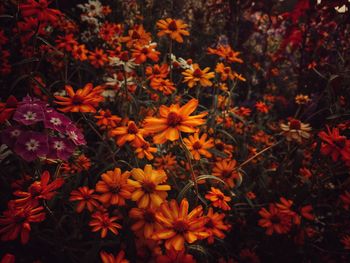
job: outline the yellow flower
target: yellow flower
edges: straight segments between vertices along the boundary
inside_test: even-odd
[[[214,147],[214,142],[212,138],[206,140],[208,136],[206,135],[208,134],[204,134],[199,138],[199,133],[195,133],[193,136],[191,135],[187,138],[183,139],[186,146],[193,156],[194,160],[200,160],[201,156],[201,155],[209,159],[212,155],[211,153],[206,150]]]
[[[131,197],[132,200],[137,202],[139,208],[157,207],[167,198],[167,193],[171,188],[170,186],[165,184],[160,184],[166,181],[167,177],[165,173],[155,170],[153,170],[151,165],[146,165],[143,170],[139,168],[132,169],[131,176],[136,180],[128,179],[128,184],[135,188],[135,190]]]
[[[166,20],[159,20],[156,24],[157,26],[160,30],[157,35],[159,36],[168,35],[172,39],[180,43],[184,42],[183,41],[183,37],[181,36],[189,36],[189,32],[186,30],[188,26],[189,25],[185,24],[182,20],[177,20],[169,18],[164,19]]]
[[[199,82],[201,86],[206,87],[212,86],[213,83],[209,80],[213,78],[214,78],[215,74],[214,72],[208,72],[211,68],[207,67],[203,70],[200,69],[198,64],[193,64],[192,68],[188,69],[181,73],[184,75],[184,83],[187,82],[188,87],[191,88],[198,84],[198,82]]]

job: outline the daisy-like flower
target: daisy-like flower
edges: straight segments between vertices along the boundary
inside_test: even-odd
[[[27,125],[31,125],[40,121],[44,121],[44,114],[43,109],[39,104],[35,103],[28,103],[21,105],[16,109],[16,110],[14,114],[13,119],[22,124]]]
[[[34,160],[39,157],[45,157],[48,152],[49,149],[48,144],[48,136],[45,134],[40,133],[31,131],[27,131],[21,133],[16,142],[14,149],[15,152],[25,160],[30,162]]]
[[[1,241],[8,241],[15,240],[20,234],[21,242],[22,244],[26,244],[29,240],[29,234],[31,230],[31,223],[42,222],[45,218],[44,207],[40,206],[34,206],[29,204],[24,206],[17,207],[9,204],[9,208],[3,214],[0,218],[0,233]]]
[[[203,216],[203,210],[202,206],[198,206],[189,213],[189,202],[184,198],[179,205],[176,200],[172,200],[169,202],[164,202],[160,207],[156,215],[157,221],[163,226],[162,230],[158,231],[153,235],[153,239],[158,240],[165,240],[165,247],[167,250],[174,249],[178,251],[184,250],[184,246],[185,242],[191,243],[206,238],[210,235],[205,229],[205,225],[209,219]]]
[[[107,56],[102,49],[100,49],[96,48],[94,52],[90,52],[90,54],[88,57],[89,60],[91,64],[92,65],[96,68],[100,68],[104,66],[109,61]]]
[[[265,113],[265,114],[269,112],[270,107],[263,102],[262,101],[258,101],[255,105],[256,108],[259,112],[264,113]]]
[[[145,72],[148,77],[148,79],[159,78],[164,79],[168,76],[169,70],[169,66],[166,64],[162,64],[161,66],[157,64],[154,64],[156,65],[146,67],[146,68]]]
[[[170,153],[165,155],[164,155],[155,158],[154,165],[157,169],[162,170],[174,170],[174,169],[177,163],[176,159],[177,158]]]
[[[116,168],[113,170],[108,171],[100,176],[102,180],[98,181],[96,185],[96,192],[101,193],[99,199],[103,204],[110,205],[116,205],[121,206],[125,205],[125,200],[131,198],[131,193],[134,188],[128,183],[128,179],[130,175],[129,171],[122,173],[120,168]]]
[[[41,176],[40,181],[36,181],[30,185],[27,192],[21,191],[19,190],[14,193],[15,196],[19,197],[19,199],[14,200],[14,204],[22,206],[28,204],[33,204],[33,206],[37,206],[39,200],[51,200],[56,194],[55,190],[61,187],[64,183],[64,178],[58,178],[49,183],[51,177],[49,171],[44,171]]]
[[[128,35],[124,37],[121,37],[121,42],[125,42],[127,47],[130,48],[136,44],[143,45],[147,45],[151,40],[151,34],[148,32],[146,32],[143,26],[144,25],[136,25],[130,30],[128,30]]]
[[[124,70],[124,71],[128,73],[133,71],[136,66],[139,64],[135,63],[135,59],[133,58],[130,59],[127,51],[126,51],[124,52],[123,52],[118,56],[109,57],[109,62],[111,66],[116,66],[114,67],[122,66]]]
[[[135,188],[135,191],[132,193],[131,200],[136,201],[139,208],[157,207],[164,202],[167,196],[167,192],[172,188],[166,184],[161,184],[166,181],[167,175],[163,172],[158,171],[153,169],[151,165],[146,165],[143,170],[139,168],[133,169],[131,172],[132,178],[136,180],[128,179],[128,184]]]
[[[159,59],[160,52],[159,52],[154,49],[158,46],[157,45],[156,43],[150,43],[150,44],[142,46],[140,45],[134,45],[134,47],[132,50],[132,56],[135,60],[135,63],[140,64],[144,63],[147,59],[147,58],[153,61],[153,62],[157,62]]]
[[[206,231],[210,234],[207,240],[209,244],[215,243],[214,242],[214,237],[218,237],[220,239],[224,239],[226,234],[222,231],[228,231],[230,228],[230,226],[224,223],[223,220],[226,214],[222,214],[215,212],[215,214],[212,207],[210,207],[206,216],[209,220],[208,221],[205,225]]]
[[[97,120],[96,124],[103,130],[109,130],[116,127],[121,121],[122,119],[119,117],[115,115],[113,115],[109,109],[103,110],[101,109],[95,116],[95,117]]]
[[[215,207],[221,208],[223,210],[228,211],[226,210],[231,210],[231,207],[226,203],[231,201],[231,199],[229,196],[225,196],[219,189],[212,187],[211,188],[211,189],[204,197],[212,202],[211,204]]]
[[[332,131],[327,125],[327,132],[323,131],[319,132],[318,136],[321,138],[322,142],[321,149],[320,151],[322,155],[331,156],[331,157],[334,162],[338,160],[340,156],[341,156],[344,161],[348,160],[349,162],[350,158],[350,140],[348,140],[346,136],[341,136],[338,128],[332,128]]]
[[[206,87],[212,86],[213,83],[209,80],[215,77],[215,73],[213,72],[209,72],[210,68],[208,67],[202,70],[200,69],[198,64],[193,64],[192,68],[188,69],[187,69],[181,74],[185,76],[183,82],[186,83],[187,81],[188,88],[192,88],[199,83],[201,86]]]
[[[169,107],[162,105],[159,110],[160,118],[150,117],[145,118],[145,125],[144,127],[147,132],[154,133],[159,133],[153,137],[155,143],[160,144],[164,143],[168,140],[173,141],[178,140],[180,136],[180,132],[192,133],[196,132],[195,127],[201,125],[205,123],[203,117],[207,115],[207,111],[197,115],[190,116],[196,109],[198,105],[198,100],[192,99],[180,108],[180,104],[173,104]]]
[[[59,108],[60,111],[65,112],[96,112],[96,108],[100,102],[101,102],[105,99],[100,95],[104,89],[100,86],[94,88],[92,84],[88,82],[83,89],[79,89],[75,92],[72,87],[68,85],[65,87],[68,97],[59,96],[55,96],[56,100],[55,102],[56,104],[64,106],[63,108]]]
[[[136,156],[137,154],[137,158],[142,159],[146,157],[148,159],[146,160],[151,160],[154,158],[153,153],[155,153],[157,152],[157,148],[155,147],[151,147],[150,143],[146,141],[145,142],[135,143],[132,144],[132,146],[136,148],[135,151]]]
[[[84,44],[80,45],[74,45],[73,47],[72,54],[73,58],[77,60],[84,61],[88,59],[88,52],[89,52]]]
[[[131,218],[136,221],[135,222],[131,227],[131,229],[135,232],[140,232],[142,237],[147,238],[145,239],[150,239],[155,231],[159,230],[161,227],[157,221],[156,220],[155,215],[156,211],[155,208],[132,208],[129,213],[130,218]]]
[[[69,200],[72,201],[79,201],[76,208],[77,213],[81,213],[86,207],[91,213],[99,204],[97,200],[98,198],[99,197],[95,194],[94,193],[94,189],[90,189],[86,186],[81,186],[83,187],[80,187],[76,190],[74,190],[71,192]]]
[[[108,213],[106,212],[104,212],[98,211],[91,215],[92,219],[89,224],[92,228],[92,232],[96,232],[101,231],[101,238],[105,238],[107,235],[108,231],[111,231],[113,234],[118,235],[118,229],[121,229],[122,227],[121,225],[115,222],[120,218],[116,216],[114,216],[110,217]]]
[[[157,78],[153,78],[150,83],[150,85],[153,89],[161,92],[165,95],[171,95],[176,89],[173,82],[172,82],[168,79]]]
[[[199,135],[200,134],[196,133],[192,136],[191,134],[188,138],[184,138],[184,142],[186,146],[193,156],[194,160],[200,160],[201,156],[203,156],[207,158],[209,158],[213,155],[207,150],[214,147],[214,141],[211,137],[207,140],[208,135],[205,132],[199,139]]]
[[[0,124],[6,121],[7,120],[12,116],[15,111],[17,107],[17,99],[13,96],[11,95],[6,101],[5,103],[0,102]]]
[[[292,119],[286,124],[281,123],[280,127],[282,130],[288,141],[293,141],[293,140],[301,144],[303,140],[308,139],[309,139],[311,135],[310,133],[312,129],[309,124],[302,123],[302,122],[296,119]]]
[[[29,16],[35,17],[39,20],[43,22],[50,22],[54,25],[56,23],[61,13],[60,11],[56,9],[48,8],[48,6],[51,2],[52,1],[42,0],[37,1],[33,0],[28,0],[19,4],[19,8],[23,17],[31,17]]]
[[[102,251],[101,250],[100,255],[102,262],[103,263],[129,263],[129,260],[125,259],[125,253],[122,249],[115,257],[113,254],[108,253],[104,251]]]
[[[295,103],[299,105],[303,105],[308,104],[311,100],[308,95],[299,94],[295,96]]]
[[[232,63],[243,63],[243,60],[237,57],[240,55],[240,52],[237,52],[233,50],[230,46],[226,45],[220,45],[216,48],[208,48],[208,53],[217,55],[225,59],[227,62]]]
[[[160,36],[167,35],[172,39],[180,43],[184,42],[183,41],[183,36],[189,36],[189,32],[187,31],[188,25],[183,22],[182,20],[178,20],[170,18],[166,18],[165,20],[159,20],[156,24],[159,30],[160,30],[157,35]]]
[[[289,232],[292,226],[291,217],[288,213],[284,213],[279,210],[274,204],[270,204],[269,209],[263,208],[259,211],[260,216],[263,218],[259,220],[259,226],[266,228],[266,233],[267,235],[271,235],[275,232],[279,234],[284,234]]]
[[[222,63],[218,63],[216,66],[215,71],[221,75],[221,81],[226,81],[228,79],[233,80],[235,76],[233,71],[232,71],[231,67],[226,66]]]
[[[235,179],[236,179],[240,176],[238,172],[236,171],[236,167],[237,163],[236,160],[225,159],[215,163],[215,165],[212,171],[212,175],[214,175],[224,179],[227,184],[231,187],[235,187]]]
[[[122,146],[127,142],[133,142],[137,144],[144,142],[144,140],[143,136],[144,130],[137,127],[134,121],[129,121],[127,126],[124,126],[118,127],[110,131],[110,135],[114,137],[115,136],[117,140],[116,141],[118,145],[118,146]]]

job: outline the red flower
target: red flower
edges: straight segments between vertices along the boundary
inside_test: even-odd
[[[57,192],[53,191],[61,187],[64,183],[64,179],[60,178],[56,179],[50,183],[49,184],[50,179],[50,175],[48,171],[44,171],[42,175],[41,174],[41,179],[40,181],[36,181],[30,185],[27,192],[21,191],[19,190],[14,193],[15,196],[20,197],[20,199],[14,200],[14,203],[21,206],[25,204],[31,203],[34,205],[38,205],[38,201],[41,200],[49,200],[53,198],[56,193]]]
[[[332,128],[332,131],[327,125],[327,132],[323,131],[318,134],[318,135],[323,141],[321,148],[321,153],[324,155],[329,155],[331,156],[333,161],[337,161],[340,155],[344,161],[350,161],[350,140],[346,140],[348,139],[344,136],[341,136],[338,128]]]
[[[9,209],[3,213],[3,215],[0,219],[0,235],[2,241],[7,241],[14,240],[20,235],[22,244],[26,244],[29,239],[29,235],[31,228],[30,223],[41,222],[45,219],[45,213],[41,211],[45,208],[41,206],[33,206],[32,204],[22,207],[15,207],[11,201],[9,204]]]
[[[56,24],[58,17],[61,13],[59,10],[48,8],[49,3],[45,0],[37,0],[39,1],[31,0],[27,0],[26,3],[20,4],[19,7],[24,18],[29,16],[38,18],[39,21],[44,22],[51,22],[52,24]]]
[[[275,232],[279,234],[283,234],[288,233],[290,229],[292,224],[290,215],[286,213],[281,212],[277,207],[276,205],[272,204],[270,204],[269,209],[263,208],[259,211],[260,216],[261,214],[262,219],[259,220],[259,226],[266,228],[266,233],[267,235],[271,235]]]
[[[17,101],[15,97],[14,96],[10,96],[5,103],[1,103],[0,101],[0,124],[3,123],[10,118],[17,107]]]

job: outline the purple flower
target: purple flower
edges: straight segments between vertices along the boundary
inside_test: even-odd
[[[7,128],[1,132],[1,139],[2,143],[6,144],[8,147],[13,148],[18,138],[21,134],[23,131],[17,127],[14,127],[12,126]]]
[[[47,157],[53,159],[61,159],[67,161],[72,154],[75,148],[75,145],[70,141],[66,139],[57,137],[49,137],[49,149],[50,147],[49,153]]]
[[[44,121],[44,115],[42,107],[38,104],[34,103],[35,104],[24,104],[19,106],[16,110],[14,114],[13,119],[25,125],[31,125],[40,121]]]
[[[76,126],[72,123],[66,127],[66,133],[69,138],[69,139],[73,141],[75,145],[85,145],[86,143],[84,136]]]
[[[64,133],[66,130],[67,124],[68,126],[71,122],[67,117],[62,114],[59,113],[52,109],[49,109],[49,107],[45,113],[45,118],[44,122],[45,128],[47,128],[55,130],[59,132]]]
[[[48,152],[48,138],[46,134],[30,131],[25,131],[19,136],[15,145],[14,150],[17,154],[27,161],[32,161],[36,159],[38,157],[45,157]]]

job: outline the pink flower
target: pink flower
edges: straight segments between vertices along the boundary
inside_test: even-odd
[[[47,128],[55,130],[59,132],[64,133],[66,130],[67,124],[68,126],[71,122],[66,116],[60,113],[59,113],[52,109],[47,109],[47,110],[45,113],[45,118],[44,122],[45,128]]]
[[[47,135],[41,133],[30,131],[26,131],[21,134],[18,138],[14,148],[14,151],[25,160],[28,161],[32,161],[39,157],[45,157],[48,152],[48,139]]]
[[[22,133],[23,131],[17,127],[13,126],[11,126],[1,132],[1,142],[7,145],[8,147],[13,148],[18,138]]]
[[[75,145],[70,141],[66,139],[57,137],[49,137],[49,153],[47,157],[53,159],[61,159],[67,161],[72,154],[75,148]]]
[[[44,115],[43,110],[41,106],[35,103],[31,104],[25,104],[18,107],[13,117],[13,119],[22,124],[27,125],[31,125],[44,120]]]
[[[66,128],[66,133],[70,140],[71,139],[74,143],[76,145],[85,145],[86,143],[86,142],[83,135],[80,131],[75,125],[71,123]]]

